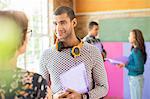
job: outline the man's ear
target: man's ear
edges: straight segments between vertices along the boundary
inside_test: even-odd
[[[73,22],[73,26],[76,27],[77,23],[77,19],[75,18],[71,21]]]

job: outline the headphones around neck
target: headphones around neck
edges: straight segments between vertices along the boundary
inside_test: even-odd
[[[77,39],[81,42],[77,45],[72,47],[64,47],[63,42],[57,40],[59,39],[56,39],[56,49],[59,51],[61,51],[66,48],[70,48],[70,53],[73,58],[78,57],[76,56],[80,56],[80,49],[81,49],[83,45],[83,40],[82,42],[79,38]]]

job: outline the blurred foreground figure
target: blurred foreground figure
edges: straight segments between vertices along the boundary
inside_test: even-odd
[[[26,16],[23,12],[17,11],[0,11],[0,99],[50,99],[50,89],[47,84],[46,80],[40,75],[36,73],[29,72],[25,70],[17,68],[17,58],[18,56],[26,51],[26,46],[28,41],[29,33],[28,31],[27,33],[28,27],[28,20]]]

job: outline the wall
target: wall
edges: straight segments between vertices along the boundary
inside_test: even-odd
[[[148,0],[122,0],[120,3],[120,0],[74,0],[75,2],[74,1],[75,10],[77,15],[79,26],[78,24],[76,31],[78,36],[79,35],[82,39],[86,34],[87,36],[87,25],[89,21],[93,20],[97,22],[98,22],[104,19],[121,18],[139,17],[149,17],[150,15],[150,1]]]
[[[111,41],[116,42],[120,41],[123,42],[128,42],[128,38],[129,32],[130,31],[135,28],[140,29],[143,33],[143,35],[145,39],[145,41],[150,41],[150,27],[149,29],[150,23],[150,17],[131,17],[127,18],[118,18],[108,19],[100,20],[99,22],[100,26],[101,40],[104,41],[113,42]],[[112,35],[114,36],[109,36]]]
[[[122,1],[118,0],[75,0],[76,2],[76,12],[78,13],[93,12],[109,11],[118,10],[126,10],[131,9],[129,10],[136,9],[141,9],[150,8],[150,1],[148,0],[120,0]]]

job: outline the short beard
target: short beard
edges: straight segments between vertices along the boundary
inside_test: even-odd
[[[69,35],[68,35],[64,38],[59,39],[59,41],[63,42],[67,39],[70,38],[72,34],[71,35],[71,31]]]
[[[62,42],[66,40],[63,38],[58,40]]]

